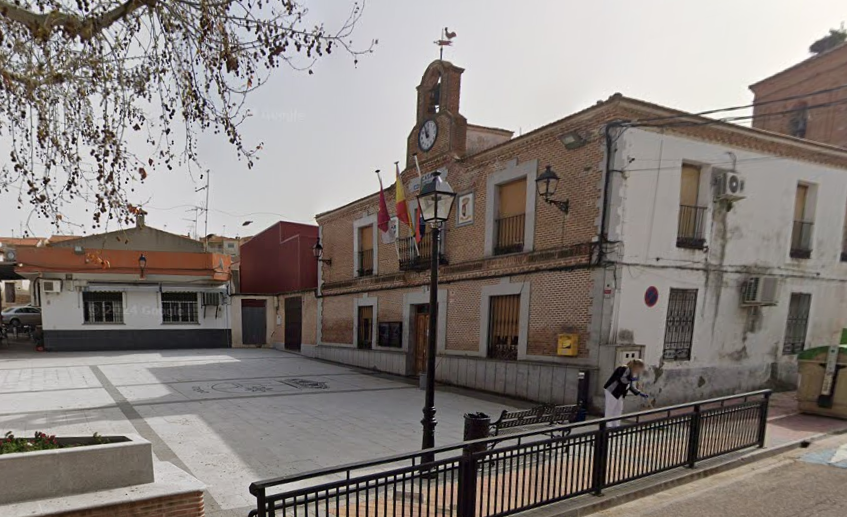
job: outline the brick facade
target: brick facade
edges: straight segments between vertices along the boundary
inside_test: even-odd
[[[55,517],[205,517],[203,492],[199,491],[185,494],[128,502],[124,504],[105,506],[83,510],[52,514]]]
[[[847,82],[847,45],[843,45],[824,53],[817,55],[761,81],[749,87],[755,94],[755,104],[770,102],[754,108],[753,127],[778,133],[791,134],[795,133],[801,114],[795,111],[807,106],[804,135],[797,135],[808,139],[843,147],[847,146],[847,88],[842,88]],[[812,92],[839,88],[825,93],[808,96]],[[771,103],[770,101],[799,96],[805,97]],[[839,103],[832,106],[815,108],[816,105]]]
[[[446,179],[458,194],[474,193],[473,224],[457,226],[456,207],[445,227],[444,252],[446,263],[439,267],[439,291],[445,293],[446,323],[444,343],[439,336],[440,370],[435,371],[438,380],[514,394],[498,375],[516,363],[518,371],[530,374],[538,367],[551,384],[520,395],[548,402],[575,401],[577,370],[600,371],[601,345],[606,344],[603,315],[609,309],[603,298],[610,294],[602,267],[598,269],[606,152],[605,126],[614,121],[636,121],[675,116],[698,123],[689,127],[641,128],[773,155],[841,167],[847,165],[844,153],[831,147],[723,123],[702,124],[705,119],[616,94],[608,100],[522,136],[479,149],[472,155],[461,154],[451,132],[428,153],[417,152],[423,174],[446,169]],[[379,198],[377,193],[317,216],[325,257],[333,261],[321,267],[318,305],[322,317],[313,319],[321,330],[308,354],[374,368],[381,364],[395,373],[416,374],[411,305],[426,303],[430,270],[402,270],[395,246],[375,239],[377,274],[361,277],[354,271],[357,221],[376,220]],[[527,181],[527,219],[533,220],[532,235],[522,252],[495,256],[490,247],[496,209],[496,185],[524,176]],[[521,295],[521,335],[517,362],[488,359],[488,296]],[[374,316],[378,322],[405,322],[403,350],[356,350],[354,346],[354,306],[375,301],[378,306]],[[461,69],[438,63],[431,65],[418,88],[418,123],[410,134],[406,166],[401,175],[410,203],[416,195],[411,186],[418,176],[414,164],[417,129],[431,114],[426,114],[424,93],[432,86],[433,70],[454,74],[442,82],[452,92],[458,92]],[[535,177],[548,165],[561,177],[555,199],[571,202],[568,216],[536,195]],[[564,333],[579,335],[579,356],[558,356],[557,337]],[[451,121],[457,121],[458,99],[449,95],[442,103]],[[570,133],[580,135],[585,144],[568,150],[562,138]],[[394,184],[384,190],[390,214],[395,214]],[[625,162],[626,150],[612,145],[612,152]],[[411,231],[403,226],[400,237],[408,237]]]

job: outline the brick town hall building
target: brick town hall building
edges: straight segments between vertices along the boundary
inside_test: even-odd
[[[427,68],[417,89],[417,123],[409,132],[403,180],[410,204],[430,173],[439,169],[458,195],[443,237],[439,287],[437,379],[442,382],[544,402],[575,402],[580,371],[588,372],[595,397],[612,367],[629,357],[643,357],[648,364],[645,386],[660,404],[796,381],[796,352],[811,344],[830,343],[847,323],[846,267],[841,253],[847,190],[847,151],[823,144],[714,121],[619,95],[517,138],[509,131],[469,124],[459,109],[463,68],[438,60]],[[383,243],[377,228],[378,193],[316,216],[325,259],[320,268],[316,300],[304,300],[304,321],[315,322],[315,335],[304,332],[303,354],[401,375],[417,375],[424,369],[428,322],[429,233],[418,249],[408,228],[401,226],[396,243]],[[536,179],[549,166],[561,178],[552,204],[536,193]],[[393,217],[395,188],[384,191]],[[424,176],[419,181],[413,156],[417,154]]]

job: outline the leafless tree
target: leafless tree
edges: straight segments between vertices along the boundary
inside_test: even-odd
[[[308,24],[306,0],[0,0],[0,140],[11,152],[0,173],[0,188],[20,188],[19,207],[30,201],[39,213],[59,222],[62,203],[81,197],[92,204],[95,228],[110,219],[129,223],[136,209],[127,196],[134,182],[146,179],[148,171],[170,169],[178,165],[202,166],[197,151],[197,136],[206,130],[225,137],[249,168],[262,144],[244,142],[239,128],[246,118],[245,98],[264,83],[272,71],[285,64],[311,73],[314,62],[338,49],[355,59],[372,50],[376,40],[357,50],[349,38],[362,14],[363,4],[353,4],[347,20],[335,30]]]

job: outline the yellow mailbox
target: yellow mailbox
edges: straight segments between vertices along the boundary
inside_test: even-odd
[[[564,333],[558,335],[557,355],[562,356],[574,357],[578,355],[579,347],[578,349],[579,339],[579,335],[571,333]]]

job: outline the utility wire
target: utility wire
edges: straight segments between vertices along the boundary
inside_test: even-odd
[[[678,115],[638,120],[638,123],[647,122],[652,122],[666,120],[670,120],[683,117],[712,115],[716,113],[753,108],[766,105],[800,99],[847,89],[847,84],[820,90],[804,94],[800,94],[766,101],[756,102],[746,105],[733,106],[724,108],[713,109],[696,113],[692,113],[684,115]]]

